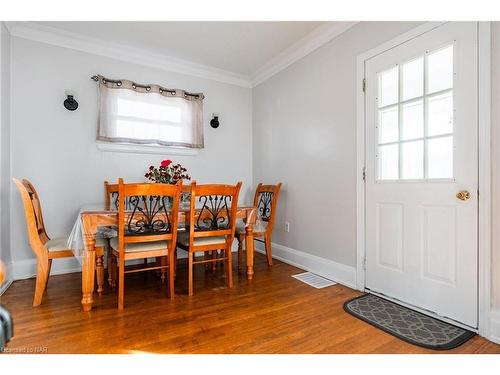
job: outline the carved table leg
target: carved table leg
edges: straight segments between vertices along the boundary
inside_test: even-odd
[[[247,277],[248,281],[253,279],[254,269],[254,242],[253,229],[253,225],[249,224],[248,223],[245,230],[246,232],[246,239],[245,239],[247,263]]]
[[[93,299],[94,282],[95,264],[95,238],[89,238],[86,242],[86,250],[84,251],[82,269],[82,300],[81,300],[83,311],[89,311],[92,309]]]
[[[104,266],[103,261],[104,255],[99,253],[100,252],[96,251],[96,259],[95,263],[97,280],[97,294],[98,292],[100,296],[104,290]]]

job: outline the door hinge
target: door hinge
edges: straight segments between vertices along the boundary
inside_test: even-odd
[[[366,78],[363,78],[362,85],[362,89],[365,94],[366,91]]]
[[[363,181],[366,181],[366,167],[363,167],[362,172],[362,177]]]
[[[366,270],[366,254],[363,258],[362,265],[363,269]]]

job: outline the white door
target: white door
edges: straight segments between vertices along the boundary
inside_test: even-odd
[[[478,170],[477,75],[477,24],[472,22],[450,22],[365,61],[366,90],[366,288],[406,303],[473,327],[477,327],[478,261]]]

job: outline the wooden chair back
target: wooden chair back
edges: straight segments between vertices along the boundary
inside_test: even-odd
[[[107,182],[109,181],[104,181],[105,195],[105,209],[108,210],[118,210],[118,184],[111,184]]]
[[[275,185],[265,185],[260,182],[258,186],[257,186],[254,198],[254,206],[257,207],[257,211],[260,219],[266,223],[267,221],[266,234],[270,234],[272,232],[275,221],[276,214],[277,208],[278,197],[282,184],[283,183],[279,183]]]
[[[41,203],[38,195],[33,185],[26,179],[20,180],[13,178],[14,183],[20,191],[24,207],[27,224],[29,240],[32,250],[39,256],[47,254],[42,254],[44,248],[46,253],[47,251],[43,245],[50,239],[46,232],[42,212]]]
[[[175,185],[144,183],[124,184],[121,177],[118,182],[118,244],[120,256],[123,260],[125,243],[140,242],[147,242],[164,240],[170,243],[169,249],[172,251],[177,239],[177,233],[179,210],[180,193],[182,188],[182,181]],[[130,207],[125,208],[125,202],[129,203]]]
[[[232,243],[234,237],[236,225],[236,218],[239,193],[242,184],[240,181],[235,185],[215,184],[197,185],[194,180],[191,185],[190,194],[189,231],[189,247],[193,247],[194,238],[201,237],[205,237],[226,236],[226,243]],[[199,206],[195,207],[198,202]]]

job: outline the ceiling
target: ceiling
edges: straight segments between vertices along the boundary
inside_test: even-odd
[[[93,22],[37,22],[38,24],[101,40],[107,42],[128,46],[158,54],[190,61],[196,63],[210,66],[246,76],[252,76],[267,63],[284,51],[320,27],[325,26],[326,22],[190,22]]]

